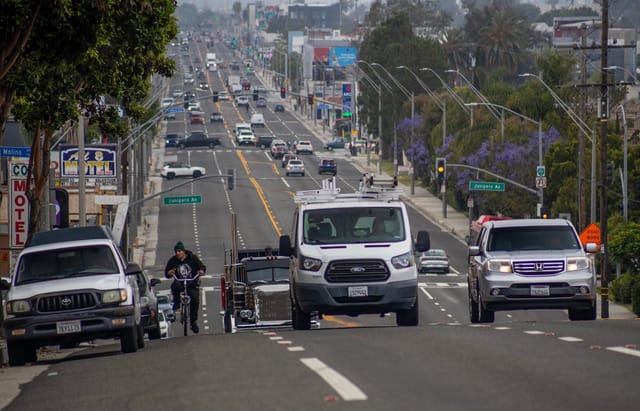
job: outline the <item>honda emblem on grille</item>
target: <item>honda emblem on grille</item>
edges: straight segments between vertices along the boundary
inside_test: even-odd
[[[72,299],[67,296],[68,297],[64,297],[61,301],[61,305],[67,307],[65,306],[70,306],[72,303]]]
[[[540,262],[536,263],[535,264],[535,271],[538,272],[542,272],[544,269],[544,263]]]
[[[359,266],[354,266],[356,267],[353,267],[349,270],[353,273],[361,273],[366,271],[367,270],[363,267]]]

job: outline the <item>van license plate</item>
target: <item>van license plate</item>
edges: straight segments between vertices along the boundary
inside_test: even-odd
[[[348,296],[351,297],[364,297],[368,296],[368,286],[350,286],[352,287],[348,287]]]
[[[542,286],[538,286],[532,285],[530,288],[530,295],[533,296],[546,297],[550,295],[549,285]]]
[[[57,334],[65,334],[72,333],[81,332],[81,324],[79,320],[75,320],[71,321],[67,321],[57,322],[56,324]]]

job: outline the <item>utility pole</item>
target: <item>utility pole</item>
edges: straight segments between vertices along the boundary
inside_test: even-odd
[[[608,235],[607,224],[608,213],[607,194],[608,190],[607,185],[607,155],[608,111],[608,58],[607,54],[608,38],[608,0],[602,0],[602,25],[601,48],[601,75],[600,98],[600,174],[600,209],[601,251],[601,318],[609,318],[608,289],[608,260],[607,239]]]

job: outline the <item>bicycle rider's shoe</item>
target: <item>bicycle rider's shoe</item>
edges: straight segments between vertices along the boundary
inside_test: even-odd
[[[193,333],[198,334],[199,332],[199,328],[197,324],[198,323],[193,322],[191,325],[191,330],[192,328]]]

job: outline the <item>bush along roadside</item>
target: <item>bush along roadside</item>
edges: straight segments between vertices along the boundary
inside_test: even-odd
[[[621,275],[612,281],[609,288],[610,295],[613,301],[622,304],[627,305],[631,304],[633,313],[640,316],[640,280],[639,276],[630,273],[626,273]]]

